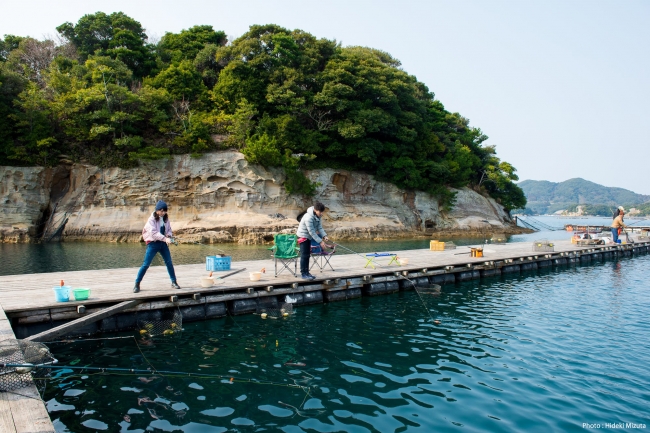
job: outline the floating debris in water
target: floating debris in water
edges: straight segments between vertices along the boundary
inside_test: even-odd
[[[139,398],[137,399],[138,403],[138,406],[140,406],[144,403],[153,403],[153,401],[148,397],[142,397],[144,398]]]
[[[144,383],[149,383],[157,379],[159,378],[157,377],[148,377],[150,378],[142,377],[138,377],[138,380]]]
[[[287,366],[296,367],[306,367],[306,364],[301,362],[287,362],[283,365]]]

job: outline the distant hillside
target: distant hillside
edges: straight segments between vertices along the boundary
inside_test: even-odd
[[[575,178],[559,183],[544,181],[526,180],[517,184],[523,191],[527,198],[527,211],[537,214],[551,213],[581,204],[602,205],[609,205],[613,208],[619,205],[630,206],[650,202],[650,196],[640,194],[621,188],[603,186],[580,178]]]

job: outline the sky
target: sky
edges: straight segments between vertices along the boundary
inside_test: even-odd
[[[150,38],[159,38],[166,32],[177,32],[195,25],[208,24],[234,38],[241,36],[253,24],[277,24],[289,29],[301,29],[319,37],[338,40],[344,46],[367,46],[386,51],[402,62],[402,68],[425,84],[450,111],[460,113],[489,137],[487,144],[496,145],[498,157],[514,165],[521,180],[531,179],[558,182],[577,177],[608,186],[623,187],[642,194],[650,194],[650,179],[645,170],[650,161],[650,135],[646,130],[650,117],[650,1],[552,0],[393,0],[264,0],[105,1],[85,0],[44,1],[23,0],[5,5],[0,16],[0,34],[28,35],[39,39],[56,35],[55,27],[67,21],[74,23],[84,14],[121,11],[142,23]]]

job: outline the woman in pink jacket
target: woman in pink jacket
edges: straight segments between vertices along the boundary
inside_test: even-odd
[[[171,287],[175,289],[181,289],[177,283],[170,252],[168,245],[172,242],[172,231],[167,212],[167,204],[161,200],[156,203],[155,210],[147,221],[142,233],[143,238],[147,245],[144,261],[137,275],[133,291],[136,293],[140,291],[140,283],[156,254],[160,253],[164,261],[171,280]]]

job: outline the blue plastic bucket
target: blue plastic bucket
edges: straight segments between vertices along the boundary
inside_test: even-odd
[[[58,287],[54,287],[53,289],[55,294],[55,300],[58,302],[68,302],[69,300],[70,290],[70,286],[62,286]]]
[[[231,262],[231,257],[229,256],[222,257],[216,256],[206,256],[206,271],[221,271],[230,270]]]

